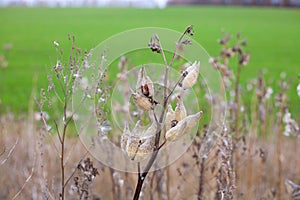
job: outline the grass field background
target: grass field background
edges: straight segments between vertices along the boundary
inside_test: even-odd
[[[284,71],[294,81],[289,92],[294,111],[300,114],[299,102],[299,98],[296,94],[297,76],[300,72],[300,13],[298,9],[242,7],[171,7],[164,9],[105,8],[0,8],[0,47],[9,42],[14,46],[8,53],[1,49],[0,53],[4,54],[8,60],[8,67],[0,70],[0,110],[2,114],[9,111],[18,112],[16,113],[27,111],[29,99],[34,86],[37,90],[41,87],[45,87],[47,83],[46,75],[56,61],[56,53],[53,43],[55,39],[67,50],[70,46],[68,39],[68,33],[75,35],[77,45],[83,49],[89,49],[94,47],[102,41],[113,35],[129,29],[153,26],[183,31],[187,25],[194,25],[195,34],[194,39],[198,41],[210,54],[215,56],[219,51],[220,47],[216,40],[221,37],[221,29],[234,34],[240,32],[248,41],[247,51],[251,53],[251,62],[243,71],[241,82],[245,83],[250,79],[255,78],[259,70],[264,68],[268,70],[267,78],[271,80],[275,91],[277,86],[276,80],[280,79],[280,73]],[[33,81],[36,75],[37,81]]]

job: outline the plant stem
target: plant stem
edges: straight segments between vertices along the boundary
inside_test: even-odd
[[[188,31],[191,27],[189,26],[182,34],[178,40],[176,47],[169,65],[166,65],[164,79],[164,91],[163,95],[164,97],[163,106],[158,123],[155,139],[155,142],[153,152],[147,164],[142,173],[140,173],[140,169],[138,175],[138,180],[135,191],[134,195],[133,200],[138,200],[140,195],[141,190],[145,179],[150,169],[154,163],[158,154],[158,153],[162,146],[160,145],[159,145],[162,128],[161,125],[162,125],[167,106],[170,95],[172,94],[174,90],[173,89],[169,95],[168,94],[168,85],[167,87],[168,79],[168,75],[170,68],[172,65],[176,55],[177,54],[178,46],[181,42],[184,36]],[[164,52],[165,51],[161,48],[164,61],[166,64],[166,58]],[[157,37],[157,38],[160,44],[160,42],[158,36]],[[176,83],[175,87],[178,85]],[[139,165],[138,163],[138,167],[139,169]]]
[[[237,76],[235,83],[235,116],[235,123],[234,134],[235,138],[238,138],[239,132],[239,111],[240,113],[239,104],[239,80],[240,82],[241,67],[242,67],[239,63],[238,67]],[[239,169],[238,165],[239,161],[239,153],[236,149],[234,155],[236,166],[235,172],[237,176],[237,180],[238,179],[239,173]]]
[[[200,165],[200,173],[199,182],[198,191],[197,198],[198,200],[202,200],[203,198],[203,189],[204,177],[204,173],[205,175],[204,170],[205,159],[203,156],[202,161]]]
[[[282,180],[282,168],[281,153],[281,149],[282,131],[282,126],[283,114],[285,106],[285,95],[283,91],[280,95],[281,95],[281,102],[279,114],[278,121],[279,124],[277,134],[277,142],[276,146],[277,152],[276,151],[277,156],[278,172],[277,193],[277,199],[280,200],[281,198]]]
[[[236,107],[235,114],[235,137],[238,137],[239,127],[239,110],[240,112],[239,107],[239,85],[241,70],[241,65],[238,65],[237,77],[235,83],[235,103]]]

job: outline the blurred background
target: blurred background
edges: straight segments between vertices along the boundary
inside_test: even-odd
[[[63,127],[62,115],[54,115],[54,111],[67,113],[66,109],[46,109],[47,120],[53,125],[49,129],[41,120],[41,114],[36,105],[42,88],[48,88],[50,73],[59,61],[68,67],[70,57],[77,55],[72,49],[82,53],[87,52],[109,37],[131,29],[147,27],[159,27],[183,32],[189,25],[193,25],[193,39],[204,47],[210,56],[217,59],[217,63],[234,74],[226,91],[228,99],[225,103],[230,110],[228,118],[228,134],[218,133],[218,139],[212,141],[219,144],[213,145],[212,152],[205,159],[199,148],[205,144],[207,125],[210,116],[209,103],[205,97],[207,91],[199,84],[195,90],[200,98],[200,108],[204,113],[195,141],[186,153],[171,166],[150,175],[151,187],[145,187],[145,199],[163,199],[160,185],[163,185],[169,199],[198,199],[200,195],[212,199],[222,193],[220,187],[227,187],[227,180],[232,179],[232,186],[228,191],[234,190],[234,199],[292,199],[292,191],[285,188],[285,180],[292,180],[296,184],[300,184],[300,97],[300,9],[300,0],[109,0],[0,0],[0,195],[0,199],[56,199],[60,198],[60,150],[66,148],[68,159],[66,163],[66,177],[75,172],[80,158],[90,156],[75,134],[75,129],[71,121],[65,146],[61,143],[53,124],[55,122],[58,128]],[[107,167],[94,159],[94,164],[101,173],[94,186],[90,186],[101,199],[121,199],[125,197],[131,198],[136,182],[136,174],[123,173]],[[117,81],[117,75],[121,70],[116,59],[111,68],[113,72],[104,78],[109,84]],[[236,46],[242,46],[247,66],[242,66],[236,55],[231,57]],[[220,173],[225,162],[230,172],[234,168],[236,175],[229,177]],[[135,58],[143,61],[143,52],[134,58],[129,57],[124,66],[133,67]],[[72,178],[67,185],[68,197],[75,197],[71,186],[74,182]],[[110,136],[114,136],[114,131],[106,120]],[[146,39],[144,43],[146,51],[151,53]],[[234,97],[239,90],[240,100]],[[224,180],[221,186],[216,180]],[[76,49],[72,44],[73,35]],[[124,44],[132,42],[124,40]],[[206,177],[201,182],[200,177]],[[237,76],[240,80],[235,82]]]
[[[156,7],[163,8],[169,5],[199,5],[203,4],[210,5],[244,5],[255,6],[259,5],[270,6],[300,6],[300,0],[209,0],[211,1],[205,0],[151,0],[147,1],[133,0],[2,0],[0,3],[1,6],[43,6],[60,7],[73,6],[71,7],[84,6],[116,6],[147,7]]]

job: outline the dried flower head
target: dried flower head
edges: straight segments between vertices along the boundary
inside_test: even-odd
[[[227,43],[228,43],[231,38],[231,35],[230,34],[226,34],[225,37],[219,40],[219,43],[223,45]]]
[[[286,109],[285,114],[283,118],[283,123],[285,123],[285,126],[284,135],[287,136],[293,135],[300,136],[300,129],[298,124],[295,120],[291,118],[291,113],[287,110],[289,109]]]
[[[239,62],[241,65],[246,66],[250,60],[250,54],[248,53],[244,54],[242,54],[240,59]]]
[[[186,32],[187,33],[192,36],[194,35],[193,28],[193,26],[191,25],[187,27]]]
[[[161,53],[161,48],[159,40],[157,35],[155,33],[150,39],[149,43],[148,44],[148,45],[153,52]]]
[[[88,158],[78,164],[77,167],[77,174],[78,175],[74,176],[74,184],[72,187],[73,190],[77,192],[78,196],[80,196],[80,199],[90,199],[92,196],[92,185],[95,178],[99,173],[97,169],[97,168],[94,167],[93,162],[89,159],[91,158]]]

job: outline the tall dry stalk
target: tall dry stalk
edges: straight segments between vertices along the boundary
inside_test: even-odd
[[[189,26],[183,33],[177,41],[175,50],[169,63],[168,65],[167,60],[164,53],[164,50],[157,35],[154,35],[152,39],[153,44],[150,41],[149,45],[152,50],[152,51],[156,51],[157,53],[161,53],[165,64],[164,82],[163,101],[163,107],[160,115],[157,121],[156,120],[157,125],[157,129],[155,135],[155,141],[152,155],[147,163],[145,168],[141,171],[140,172],[140,167],[138,163],[138,180],[135,191],[133,199],[138,200],[140,195],[141,190],[145,179],[150,169],[154,163],[161,147],[165,144],[165,140],[163,143],[160,143],[161,134],[162,130],[162,126],[169,99],[172,94],[177,86],[182,83],[186,75],[183,74],[173,88],[169,94],[168,91],[168,77],[169,71],[173,64],[175,57],[177,56],[177,52],[181,45],[183,45],[182,41],[185,35],[190,34],[188,35],[193,35],[192,28],[192,26]]]
[[[66,171],[68,164],[69,158],[75,145],[77,144],[79,138],[72,144],[70,149],[67,149],[68,137],[75,137],[79,135],[72,126],[74,126],[74,120],[77,114],[77,110],[87,98],[87,93],[83,96],[79,104],[73,107],[73,95],[80,89],[85,90],[77,84],[82,84],[82,75],[87,67],[83,64],[87,63],[88,56],[87,52],[83,53],[82,50],[75,46],[75,37],[69,35],[69,39],[71,42],[71,48],[69,58],[66,62],[64,61],[62,51],[59,47],[59,43],[55,41],[54,44],[58,54],[57,64],[52,68],[52,74],[48,76],[49,84],[47,90],[42,89],[40,101],[37,104],[40,111],[40,116],[45,132],[49,134],[52,139],[52,135],[57,135],[59,143],[57,146],[53,140],[53,145],[54,145],[59,157],[60,173],[60,191],[58,195],[58,199],[64,200],[66,197],[66,188],[75,174],[76,168],[71,173]],[[52,122],[48,119],[48,115],[45,115],[46,111],[50,111],[50,115]],[[81,161],[86,155],[87,151],[80,156],[82,156]]]
[[[283,175],[282,156],[282,148],[281,150],[282,143],[281,145],[282,139],[283,131],[282,125],[283,121],[284,111],[286,107],[286,96],[285,92],[286,88],[286,84],[287,83],[283,82],[281,84],[281,93],[279,93],[279,100],[280,106],[278,116],[278,124],[276,144],[276,151],[277,161],[278,173],[277,178],[278,176],[277,185],[277,199],[280,200],[282,197],[282,185]]]

